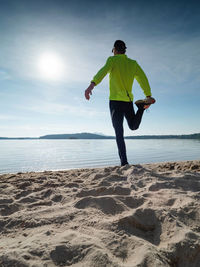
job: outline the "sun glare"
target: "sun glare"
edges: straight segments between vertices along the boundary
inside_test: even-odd
[[[62,78],[64,70],[64,68],[62,60],[58,55],[51,53],[46,53],[42,55],[41,55],[39,59],[38,65],[41,78],[42,78],[50,80],[58,80]]]

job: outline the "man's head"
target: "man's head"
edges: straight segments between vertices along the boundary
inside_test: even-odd
[[[120,54],[125,54],[126,50],[127,47],[126,47],[125,43],[121,40],[116,40],[113,47],[112,52],[115,54],[113,55]]]

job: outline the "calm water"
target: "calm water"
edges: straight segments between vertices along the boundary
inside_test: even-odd
[[[0,173],[9,173],[33,171],[56,170],[89,167],[96,167],[114,165],[119,165],[118,155],[115,140],[0,140]],[[200,158],[200,140],[186,140],[173,139],[159,140],[126,140],[127,151],[129,162],[130,164],[147,163],[169,161],[194,160]]]

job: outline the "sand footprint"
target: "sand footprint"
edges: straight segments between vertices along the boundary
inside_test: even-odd
[[[41,198],[47,198],[52,195],[53,191],[52,189],[46,189],[42,191],[41,194]]]
[[[13,203],[13,199],[9,198],[0,198],[0,204],[8,204]]]
[[[127,177],[125,176],[120,175],[116,173],[117,174],[112,174],[108,176],[104,179],[104,181],[113,182],[120,182],[127,181]]]
[[[0,204],[0,215],[3,216],[7,216],[12,214],[18,211],[19,209],[19,205],[17,204]]]
[[[54,202],[61,202],[63,198],[63,196],[59,194],[56,194],[52,196],[51,200]]]
[[[175,187],[173,183],[171,182],[172,183],[166,182],[157,182],[153,184],[149,187],[149,191],[158,191],[162,189],[174,189]]]
[[[77,193],[77,197],[95,196],[110,195],[130,195],[131,191],[130,188],[118,186],[114,186],[110,187],[99,187],[94,189],[88,190],[86,190],[84,189]]]
[[[21,197],[25,197],[33,192],[31,191],[33,190],[23,190],[19,192],[13,197],[16,199],[20,199]]]
[[[122,203],[116,200],[115,198],[111,197],[86,197],[82,199],[75,204],[75,207],[79,209],[94,208],[100,210],[104,213],[113,215],[121,213],[126,210],[127,210],[127,207]]]
[[[118,220],[114,225],[115,226],[117,230],[121,231],[122,230],[126,233],[130,235],[134,235],[142,239],[144,239],[156,245],[160,244],[160,236],[161,232],[160,225],[159,221],[154,210],[150,209],[143,209],[139,208],[130,216],[126,216]]]
[[[4,256],[0,256],[0,266],[5,267],[29,267],[29,265],[27,265],[24,261],[20,259],[21,260],[18,260],[13,257],[13,258],[9,255],[2,255]]]
[[[116,196],[116,199],[120,200],[122,202],[128,207],[134,209],[138,208],[139,206],[143,205],[143,204],[145,201],[145,199],[141,197],[141,198],[129,196]]]
[[[68,188],[66,187],[71,188],[78,188],[79,186],[79,184],[78,184],[74,182],[75,183],[68,183],[63,187]],[[81,182],[82,182],[82,181],[81,180]]]
[[[18,184],[16,184],[17,188],[24,190],[28,187],[32,185],[30,181],[24,181],[26,182],[22,182]]]
[[[85,256],[87,254],[89,245],[77,245],[71,246],[68,244],[66,245],[59,245],[54,248],[50,253],[50,256],[53,262],[58,266],[70,266],[82,260]]]
[[[38,199],[31,196],[29,197],[23,197],[17,202],[20,203],[33,203],[38,201]]]

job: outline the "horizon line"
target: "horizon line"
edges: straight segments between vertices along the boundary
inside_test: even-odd
[[[77,133],[73,133],[57,134],[47,134],[36,137],[3,137],[5,136],[0,137],[0,139],[32,139],[40,139],[41,137],[52,136],[69,135],[86,134],[90,134],[105,137],[110,137],[115,138],[115,136],[113,135],[108,135],[95,133],[85,132],[81,132]],[[134,135],[126,136],[123,138],[132,137],[136,138],[139,137],[153,137],[160,136],[158,137],[173,136],[185,136],[196,135],[200,134],[200,132],[196,133],[186,134],[157,134],[139,135]]]

